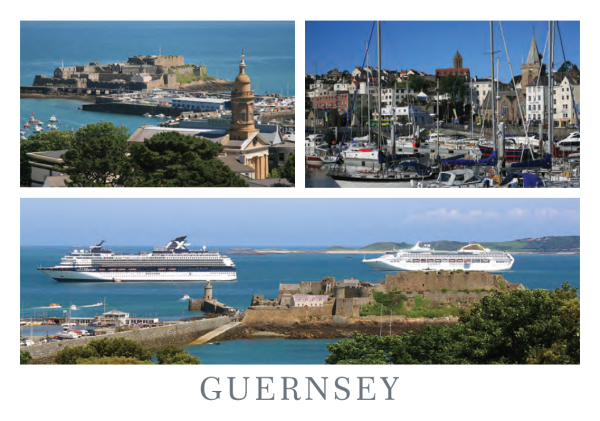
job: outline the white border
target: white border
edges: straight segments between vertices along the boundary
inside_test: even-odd
[[[392,367],[259,366],[142,367],[17,367],[14,349],[16,340],[8,333],[3,353],[9,372],[4,376],[9,417],[56,419],[73,416],[89,420],[112,418],[157,420],[214,417],[225,419],[335,419],[398,418],[443,419],[587,419],[593,417],[592,399],[598,394],[592,382],[597,363],[592,351],[598,343],[590,325],[594,319],[591,307],[584,310],[583,367],[426,367],[414,366]],[[304,20],[333,19],[374,19],[381,18],[442,20],[471,18],[511,20],[526,18],[543,19],[552,18],[582,20],[582,41],[588,48],[581,65],[584,71],[596,69],[596,51],[591,47],[597,38],[596,12],[591,3],[539,2],[526,3],[513,1],[496,3],[466,2],[361,3],[285,2],[266,1],[217,3],[185,3],[104,1],[100,3],[54,3],[30,1],[3,5],[9,12],[2,29],[4,58],[10,63],[19,55],[19,44],[13,41],[19,32],[19,20],[56,20],[88,18],[110,20],[123,17],[148,20],[188,18],[230,20],[296,20],[296,92],[299,105],[304,88]],[[412,190],[392,191],[388,189],[303,189],[304,169],[302,142],[298,142],[297,189],[18,189],[13,174],[18,174],[16,142],[8,148],[4,173],[9,176],[4,188],[3,228],[4,283],[8,289],[5,298],[4,320],[13,320],[17,310],[18,285],[17,252],[13,239],[18,237],[19,197],[266,197],[365,197],[471,197],[475,198],[522,197],[581,197],[581,220],[586,232],[583,237],[582,283],[590,302],[596,297],[597,281],[589,256],[598,226],[593,214],[598,205],[590,167],[586,166],[590,181],[579,190],[557,189],[530,192],[500,189],[469,191]],[[400,376],[401,389],[396,401],[357,402],[328,400],[259,402],[248,400],[240,402],[204,401],[199,394],[200,381],[207,376],[282,376],[378,376]],[[2,115],[16,121],[17,111],[10,99],[2,103]],[[19,66],[8,66],[5,81],[16,80]],[[123,397],[106,391],[113,387],[124,387],[129,392]],[[595,116],[598,107],[589,100],[586,115]],[[303,112],[298,104],[298,133],[302,133]]]

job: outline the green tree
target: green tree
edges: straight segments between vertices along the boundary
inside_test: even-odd
[[[281,176],[287,179],[290,183],[295,184],[295,153],[292,153],[288,158],[284,164],[280,171]]]
[[[356,335],[354,339],[327,345],[330,353],[326,359],[327,364],[531,364],[580,364],[579,300],[576,289],[565,283],[554,291],[540,290],[515,290],[508,293],[498,293],[485,297],[462,314],[457,325],[450,327],[432,326],[426,327],[419,333],[410,332],[401,336]]]
[[[78,360],[90,358],[94,357],[98,357],[98,355],[94,349],[84,345],[81,346],[67,347],[61,350],[56,354],[55,359],[55,363],[58,364],[70,365],[77,364]]]
[[[31,167],[29,163],[29,159],[26,154],[33,152],[65,150],[70,148],[75,137],[74,133],[66,131],[52,131],[50,132],[31,135],[29,138],[20,140],[20,185],[24,187],[31,187]]]
[[[156,357],[160,365],[161,364],[185,364],[187,365],[200,364],[200,360],[196,357],[191,355],[185,350],[178,346],[171,345],[165,348],[156,351]]]
[[[86,346],[94,350],[96,355],[99,357],[123,357],[134,358],[142,361],[151,359],[153,352],[150,350],[143,347],[140,342],[122,337],[118,337],[114,338],[105,338],[90,341]]]
[[[20,353],[20,364],[23,365],[29,364],[32,360],[33,359],[30,353],[26,351],[21,350]]]
[[[117,127],[110,123],[104,122],[96,124],[90,124],[75,131],[75,138],[69,151],[62,156],[65,163],[64,172],[68,174],[71,181],[65,183],[70,187],[113,187],[125,184],[131,172],[131,166],[126,155],[128,150],[127,143],[128,136],[126,127]]]
[[[143,143],[137,143],[131,146],[131,158],[134,168],[134,175],[129,185],[145,187],[247,187],[246,182],[222,162],[216,158],[223,149],[222,145],[206,139],[183,135],[176,132],[166,132],[155,135]]]
[[[76,364],[81,365],[145,365],[150,365],[155,363],[148,360],[139,360],[135,358],[127,357],[116,356],[114,357],[100,357],[82,358],[77,360]]]
[[[307,116],[312,109],[312,102],[308,95],[308,92],[306,92],[305,97],[305,113]]]
[[[446,76],[440,78],[440,84],[439,82],[440,91],[440,95],[448,94],[450,98],[450,102],[454,104],[458,102],[462,102],[467,93],[467,88],[464,77],[458,76]]]
[[[414,75],[409,75],[407,81],[408,79],[408,82],[409,88],[414,90],[414,92],[418,93],[422,91],[424,91],[431,86],[432,86],[432,82],[431,82],[420,76]]]
[[[558,70],[558,72],[566,72],[572,69],[575,70],[579,70],[576,64],[573,64],[573,63],[569,61],[566,61],[562,63]]]
[[[114,338],[103,338],[91,341],[85,346],[67,347],[58,352],[54,359],[57,364],[80,364],[82,360],[87,360],[91,358],[101,358],[105,357],[110,358],[114,357],[131,358],[140,361],[150,361],[154,352],[145,348],[138,341],[120,337]]]

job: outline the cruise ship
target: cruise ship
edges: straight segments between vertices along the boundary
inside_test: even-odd
[[[442,251],[436,251],[427,244],[418,243],[413,247],[407,250],[391,251],[375,259],[363,259],[363,263],[380,270],[391,271],[404,270],[408,271],[441,270],[458,270],[487,271],[494,272],[510,270],[514,262],[513,256],[505,252],[488,250],[479,244],[471,243],[454,252]]]
[[[59,265],[52,267],[41,267],[37,269],[59,282],[173,282],[206,281],[232,281],[236,279],[236,268],[234,262],[228,257],[217,252],[207,251],[205,246],[202,250],[188,250],[185,235],[170,241],[166,247],[156,248],[151,252],[141,252],[133,254],[119,253],[103,248],[104,241],[85,250],[75,250],[62,258]]]

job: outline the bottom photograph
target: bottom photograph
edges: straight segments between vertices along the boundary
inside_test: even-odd
[[[470,364],[580,364],[580,199],[80,199],[20,199],[20,364]]]

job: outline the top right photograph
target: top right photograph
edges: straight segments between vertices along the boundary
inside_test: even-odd
[[[580,21],[385,21],[307,21],[305,29],[305,188],[580,188]],[[338,43],[324,42],[324,35],[339,35]]]

